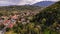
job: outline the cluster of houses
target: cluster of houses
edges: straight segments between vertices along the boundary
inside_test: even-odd
[[[16,25],[17,20],[20,24],[21,22],[23,24],[30,23],[30,19],[32,19],[32,16],[36,14],[36,12],[29,11],[23,12],[17,13],[19,12],[13,13],[12,14],[8,16],[4,15],[0,17],[0,27],[2,25],[6,26],[10,28],[12,28],[15,23]]]

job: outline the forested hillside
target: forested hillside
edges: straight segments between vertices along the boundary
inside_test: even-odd
[[[43,34],[47,33],[45,34],[47,34],[48,31],[50,31],[51,34],[60,34],[59,31],[60,33],[59,29],[60,31],[60,1],[56,3],[42,10],[39,14],[35,15],[34,19],[33,17],[33,22],[37,23],[35,24],[40,24],[42,26],[40,27],[44,27],[42,29],[44,33],[45,31],[45,33]],[[46,29],[49,29],[47,32],[46,31]],[[56,33],[53,33],[54,32]]]
[[[54,23],[55,21],[59,23],[58,20],[59,22],[60,16],[60,2],[58,2],[44,9],[38,14],[36,15],[34,20],[36,20],[36,22],[40,22],[41,19],[45,18],[47,20],[46,23],[47,25],[47,22],[49,26],[49,23],[52,23],[50,22]]]

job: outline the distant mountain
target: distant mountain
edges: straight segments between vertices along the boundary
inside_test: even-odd
[[[46,7],[55,3],[56,2],[50,1],[43,1],[39,2],[32,5],[37,6]]]

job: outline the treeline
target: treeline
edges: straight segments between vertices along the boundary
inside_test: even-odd
[[[3,10],[8,11],[16,11],[14,10],[18,11],[27,10],[34,10],[42,8],[38,6],[2,6],[1,8],[0,6],[0,11],[5,11]]]
[[[21,12],[32,11],[36,11],[34,10],[38,11],[42,8],[38,6],[1,6],[0,9],[0,15],[9,15],[14,12]]]

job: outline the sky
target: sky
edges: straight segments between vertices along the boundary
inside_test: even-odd
[[[45,1],[60,1],[58,0],[0,0],[0,6],[4,6],[13,5],[21,5],[30,4],[31,5],[38,2]]]

